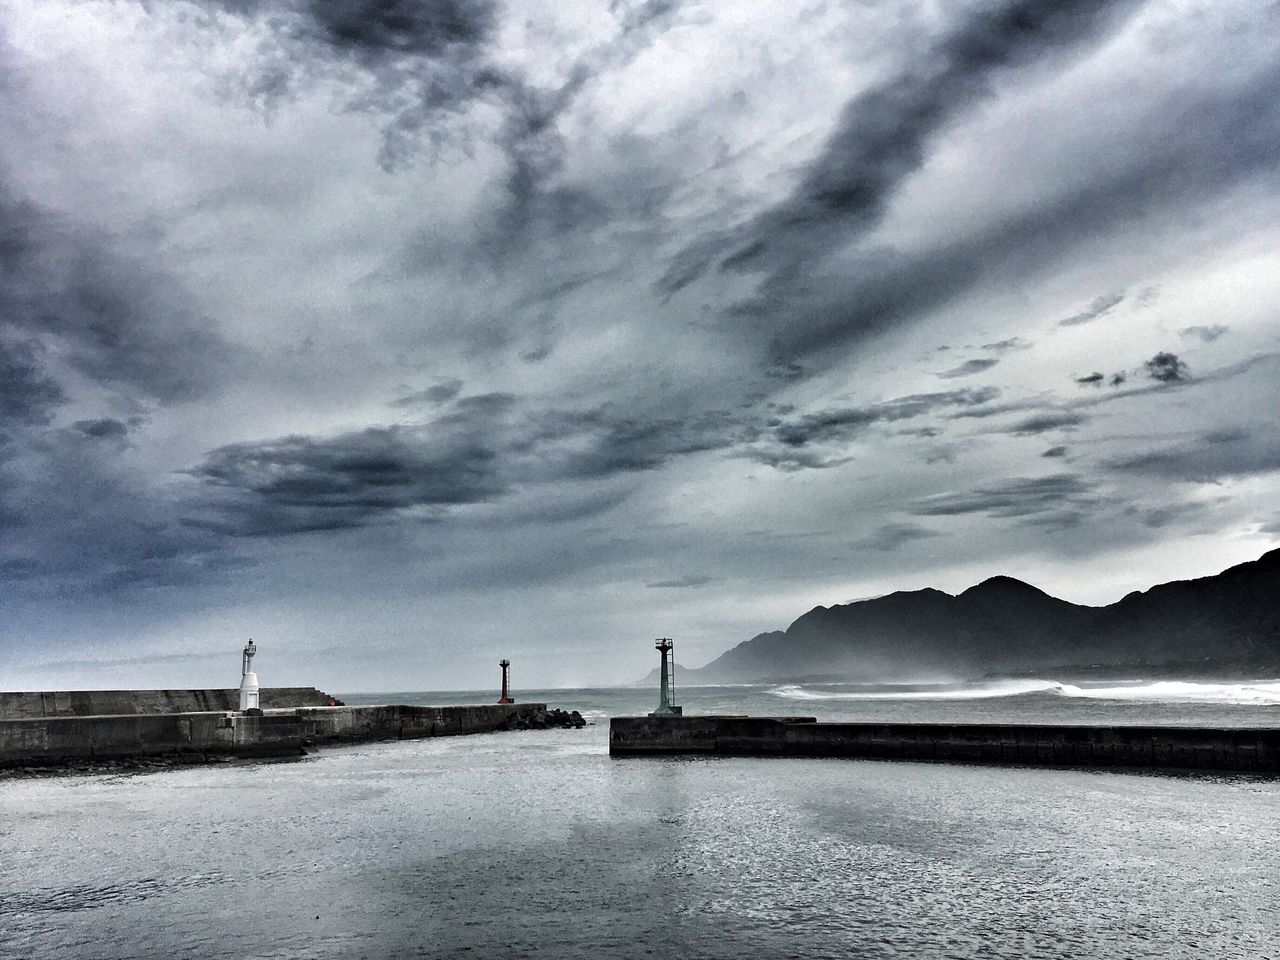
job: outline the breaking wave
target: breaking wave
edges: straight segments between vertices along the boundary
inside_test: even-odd
[[[1233,682],[1153,681],[1115,681],[1075,684],[1039,679],[989,681],[966,684],[920,684],[912,688],[904,686],[855,690],[834,690],[796,685],[783,685],[768,691],[771,695],[789,700],[850,701],[975,700],[1037,695],[1104,700],[1268,705],[1280,703],[1280,680],[1265,680]]]

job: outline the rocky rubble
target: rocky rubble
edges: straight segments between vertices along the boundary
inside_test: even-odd
[[[539,710],[529,714],[519,714],[513,715],[506,725],[508,730],[517,730],[561,728],[570,728],[575,729],[584,727],[587,722],[577,710],[565,711],[555,708],[547,710]]]

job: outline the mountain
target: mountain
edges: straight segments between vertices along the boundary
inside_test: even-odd
[[[1057,599],[1031,585],[1007,576],[992,577],[955,596],[933,589],[904,592],[833,607],[815,607],[784,630],[763,633],[731,649],[701,669],[679,671],[682,684],[796,680],[817,678],[855,680],[950,678],[1060,670],[1100,674],[1142,671],[1147,675],[1280,674],[1280,550],[1209,577],[1161,584],[1102,607],[1081,606]]]

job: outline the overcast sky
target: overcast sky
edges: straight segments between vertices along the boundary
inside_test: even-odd
[[[0,689],[235,685],[243,642],[254,637],[263,684],[315,684],[332,691],[493,687],[504,655],[519,687],[633,681],[653,667],[652,637],[674,636],[679,661],[697,666],[762,630],[780,629],[813,606],[930,585],[955,592],[996,573],[1015,575],[1072,601],[1101,604],[1164,580],[1211,574],[1280,543],[1280,13],[1274,0],[897,2],[364,0],[14,1],[0,17]]]

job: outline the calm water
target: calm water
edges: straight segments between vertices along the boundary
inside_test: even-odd
[[[1280,781],[1246,778],[1194,778],[833,760],[609,760],[605,716],[650,708],[648,691],[533,691],[521,698],[580,710],[601,722],[580,731],[518,732],[327,750],[304,760],[124,775],[0,780],[0,955],[6,957],[440,957],[492,955],[569,958],[654,957],[1115,957],[1280,957]],[[1280,684],[1173,690],[1123,685],[1102,696],[1086,691],[943,688],[881,691],[877,700],[854,688],[730,688],[683,691],[686,710],[806,714],[828,719],[1009,719],[1090,722],[1277,723]],[[347,700],[484,703],[491,696],[415,693]]]

